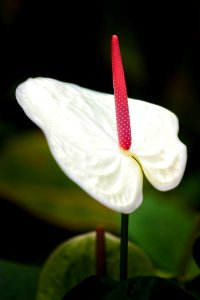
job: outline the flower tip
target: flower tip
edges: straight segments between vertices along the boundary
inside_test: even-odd
[[[112,41],[118,41],[118,36],[116,35],[112,35]]]

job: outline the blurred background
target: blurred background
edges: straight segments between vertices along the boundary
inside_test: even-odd
[[[95,210],[102,214],[109,229],[115,231],[117,215],[113,213],[113,222],[109,223],[106,215],[111,213],[99,205],[93,207],[93,202],[65,177],[53,161],[43,136],[33,123],[25,115],[15,100],[15,90],[17,85],[29,77],[43,76],[77,84],[92,89],[113,94],[111,70],[110,40],[113,33],[119,36],[126,77],[129,97],[145,100],[165,107],[171,110],[178,116],[180,123],[179,137],[188,147],[188,163],[184,178],[178,190],[178,201],[184,201],[188,210],[198,211],[200,207],[199,194],[199,143],[200,121],[199,115],[200,107],[200,86],[199,81],[200,59],[200,1],[194,1],[162,1],[155,4],[151,1],[82,1],[0,0],[0,143],[0,258],[20,262],[30,263],[41,262],[52,249],[60,242],[76,233],[92,229],[95,223],[91,216]],[[70,200],[64,210],[65,196],[77,202],[77,209],[70,206]],[[84,209],[84,202],[92,209],[87,219],[88,210],[80,212],[80,205]],[[80,223],[78,223],[77,211],[80,216]],[[177,198],[171,192],[172,199]],[[97,221],[101,222],[101,215]],[[74,215],[70,213],[74,209]]]

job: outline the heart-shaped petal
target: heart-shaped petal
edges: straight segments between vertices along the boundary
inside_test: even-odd
[[[135,210],[140,204],[142,200],[142,172],[138,163],[129,155],[120,149],[118,145],[115,116],[114,97],[110,95],[92,91],[72,84],[64,83],[52,79],[42,78],[37,78],[28,80],[17,88],[16,94],[17,100],[31,120],[37,124],[44,132],[53,155],[64,172],[81,187],[94,198],[113,210],[125,213],[129,213]]]
[[[164,191],[174,188],[180,183],[186,166],[187,154],[186,146],[178,139],[178,120],[175,114],[168,110],[160,106],[141,101],[129,101],[129,107],[131,114],[131,126],[133,134],[133,144],[130,150],[135,158],[140,163],[147,178],[152,185],[159,190]]]
[[[128,99],[133,140],[131,148],[127,151],[122,150],[118,144],[116,125],[114,99],[112,95],[97,92],[68,83],[46,78],[28,79],[17,88],[16,94],[17,100],[31,120],[37,124],[43,131],[46,137],[53,155],[63,171],[90,195],[111,209],[124,213],[129,213],[135,210],[142,201],[142,168],[146,176],[153,186],[160,190],[169,190],[178,185],[184,173],[187,155],[185,146],[178,138],[178,121],[176,116],[165,108],[139,100]]]

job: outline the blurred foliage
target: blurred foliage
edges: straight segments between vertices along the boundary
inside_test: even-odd
[[[198,270],[191,259],[191,245],[194,241],[193,230],[195,226],[195,221],[194,214],[187,211],[185,209],[182,205],[179,205],[175,202],[173,203],[162,198],[160,194],[154,193],[148,193],[144,200],[142,207],[132,214],[130,220],[130,227],[129,236],[130,240],[135,241],[148,253],[153,260],[156,266],[161,269],[176,275],[184,273],[189,277],[194,276]],[[185,254],[190,259],[185,261]]]
[[[36,292],[38,281],[38,276],[40,271],[40,267],[31,265],[24,265],[7,261],[0,260],[0,295],[2,300],[12,300],[10,299],[17,300],[34,300],[36,296]]]
[[[188,163],[182,183],[176,190],[165,193],[157,192],[145,182],[144,193],[144,203],[130,218],[129,239],[143,248],[159,270],[160,276],[181,275],[191,278],[198,273],[197,268],[192,260],[191,251],[192,244],[199,230],[199,225],[195,218],[200,209],[199,170],[199,150],[197,144],[200,131],[199,113],[200,107],[199,62],[200,40],[200,4],[196,0],[184,3],[165,1],[159,3],[139,1],[77,1],[52,1],[0,0],[0,30],[1,40],[0,59],[1,63],[0,76],[0,99],[1,103],[0,120],[0,197],[20,207],[48,224],[71,231],[72,235],[88,230],[92,230],[99,224],[104,224],[105,228],[115,234],[119,234],[119,216],[101,205],[92,199],[66,177],[59,169],[50,154],[43,136],[39,131],[29,131],[36,127],[24,114],[15,99],[15,88],[22,81],[29,77],[44,76],[75,83],[86,87],[106,92],[113,93],[112,86],[110,55],[110,38],[112,34],[119,34],[129,97],[141,99],[167,107],[178,115],[180,122],[180,138],[188,146]],[[37,266],[29,278],[27,269],[8,262],[2,262],[1,267],[4,280],[0,280],[1,300],[16,299],[23,299],[28,282],[34,286]],[[11,205],[13,231],[9,238],[14,240],[15,230],[15,219]],[[196,292],[199,280],[192,279],[190,288]],[[12,284],[13,276],[18,279],[11,289],[7,288]],[[17,284],[20,288],[25,283],[21,291],[21,296],[17,295]],[[33,287],[31,287],[29,298],[33,297]],[[1,225],[1,231],[5,232],[7,228]],[[143,290],[143,281],[140,281],[141,286]],[[158,281],[152,281],[156,286]]]
[[[39,130],[33,131],[10,140],[1,151],[0,162],[1,167],[0,180],[0,195],[25,209],[36,216],[49,222],[75,232],[83,232],[89,230],[93,230],[99,224],[103,224],[106,229],[116,234],[119,234],[119,214],[112,211],[106,208],[93,199],[67,178],[57,165],[51,155],[47,144],[44,137]],[[145,182],[144,191],[144,201],[142,205],[135,213],[130,215],[129,238],[141,246],[150,256],[154,262],[157,268],[164,272],[172,273],[177,275],[181,272],[186,272],[190,278],[197,273],[193,263],[191,266],[191,253],[188,253],[189,258],[188,265],[182,271],[181,261],[186,252],[189,251],[194,238],[193,233],[195,226],[196,215],[195,210],[186,200],[188,195],[183,188],[164,193],[155,190],[149,183]],[[194,230],[198,231],[199,227]]]
[[[37,300],[57,300],[62,299],[66,292],[68,291],[82,280],[96,273],[95,267],[96,261],[95,254],[96,236],[95,232],[86,233],[69,240],[61,245],[53,252],[44,265],[40,278],[37,297]],[[150,260],[139,247],[129,242],[128,250],[129,252],[128,261],[129,259],[128,273],[128,277],[155,275],[155,270]],[[120,239],[108,233],[105,234],[106,252],[106,264],[107,276],[112,279],[119,280],[119,263]]]

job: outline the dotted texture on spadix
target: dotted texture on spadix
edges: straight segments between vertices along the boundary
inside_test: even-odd
[[[128,102],[127,91],[124,73],[121,56],[118,38],[116,35],[113,35],[112,38],[111,48],[112,60],[113,85],[114,91],[115,103],[116,113],[117,131],[119,144],[124,150],[128,150],[130,149],[132,140],[131,139],[131,131],[129,111]]]

